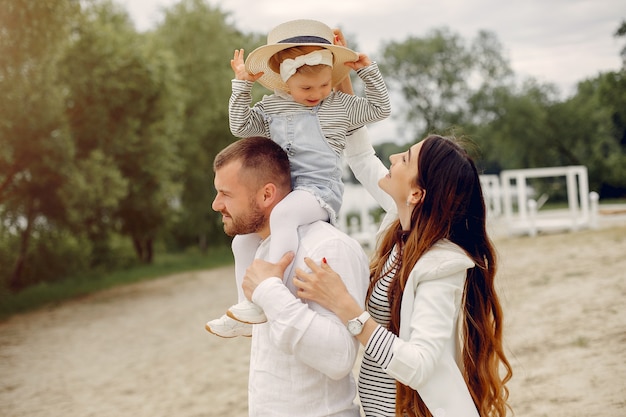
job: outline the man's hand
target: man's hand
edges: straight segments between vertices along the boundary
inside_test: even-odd
[[[245,67],[244,54],[244,49],[234,50],[234,55],[230,63],[235,75],[235,79],[240,80],[244,80],[254,82],[261,77],[265,73],[261,72],[257,74],[250,74],[246,71]]]
[[[255,259],[250,267],[247,268],[243,281],[242,287],[245,295],[251,301],[253,292],[260,283],[269,278],[276,277],[282,279],[285,271],[294,259],[294,253],[290,251],[285,254],[276,264],[259,259]]]

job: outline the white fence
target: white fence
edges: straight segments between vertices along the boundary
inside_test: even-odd
[[[589,193],[587,168],[583,166],[554,167],[502,171],[500,175],[480,175],[489,221],[497,230],[491,232],[512,235],[523,234],[533,236],[542,231],[573,231],[585,228],[593,228],[597,227],[598,209],[598,194],[594,192]],[[370,213],[378,208],[377,203],[361,185],[346,183],[343,203],[339,218],[339,227],[359,241],[363,245],[373,249],[375,242],[375,236],[378,226]],[[544,194],[538,198],[534,194],[534,189],[527,183],[530,178],[558,178],[564,176],[566,187],[568,209],[539,210],[551,196]]]
[[[375,222],[371,212],[379,208],[379,206],[372,196],[359,184],[346,183],[344,189],[344,193],[342,205],[338,218],[338,222],[339,228],[351,236],[364,246],[370,249],[374,249],[375,243],[375,235],[379,225]]]
[[[527,234],[533,236],[540,231],[551,231],[566,230],[573,231],[592,226],[592,213],[590,209],[590,200],[594,196],[589,193],[587,168],[583,166],[565,166],[556,167],[510,170],[502,171],[500,175],[500,187],[502,196],[503,220],[508,234]],[[534,190],[528,185],[528,180],[532,178],[558,178],[564,177],[566,186],[567,200],[567,209],[558,209],[539,211],[541,207],[550,197],[547,193],[537,197],[530,194]],[[595,209],[597,214],[597,203]]]

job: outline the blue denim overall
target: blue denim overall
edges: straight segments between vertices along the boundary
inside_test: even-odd
[[[336,224],[337,216],[341,205],[344,187],[342,181],[342,172],[341,159],[328,143],[322,131],[317,114],[318,106],[301,113],[271,115],[265,117],[269,124],[271,139],[281,146],[288,154],[291,166],[291,176],[293,188],[311,192],[316,198],[320,204],[328,213],[331,224]]]

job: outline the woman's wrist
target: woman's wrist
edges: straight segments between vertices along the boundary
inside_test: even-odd
[[[360,314],[364,312],[364,308],[358,303],[356,301],[350,294],[346,293],[346,295],[342,297],[337,298],[334,307],[333,312],[345,323],[354,318],[359,316]]]

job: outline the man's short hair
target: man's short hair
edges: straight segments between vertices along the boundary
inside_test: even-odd
[[[234,142],[218,153],[214,160],[213,169],[215,171],[225,165],[235,161],[241,161],[242,167],[241,175],[245,176],[244,180],[257,188],[266,184],[271,183],[275,184],[278,188],[287,192],[291,190],[291,177],[289,160],[285,151],[276,143],[270,139],[263,137],[251,137],[249,138],[241,139]]]

